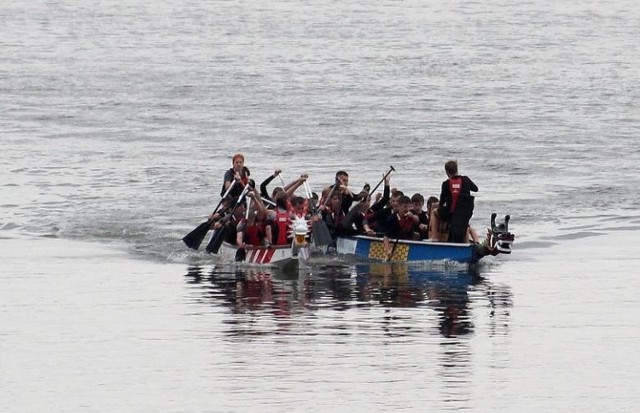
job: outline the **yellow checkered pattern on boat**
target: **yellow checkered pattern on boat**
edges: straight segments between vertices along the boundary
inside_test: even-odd
[[[375,241],[371,243],[369,251],[368,258],[375,259],[386,260],[386,256],[384,252],[384,247],[383,242]],[[408,257],[409,248],[407,245],[398,243],[395,249],[391,260],[396,261],[406,261]],[[392,241],[391,244],[393,246],[394,241]]]

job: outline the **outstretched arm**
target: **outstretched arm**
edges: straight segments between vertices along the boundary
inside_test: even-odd
[[[285,192],[289,198],[292,197],[296,190],[308,179],[308,175],[304,172],[299,178],[285,186]]]
[[[247,195],[252,197],[255,201],[256,210],[258,215],[263,217],[267,215],[268,211],[262,200],[262,199],[258,191],[254,189],[253,191],[248,193]]]
[[[267,187],[272,181],[276,177],[280,174],[281,170],[280,169],[276,169],[273,174],[268,177],[261,183],[260,188],[260,196],[266,199],[270,199],[270,196],[268,192]]]

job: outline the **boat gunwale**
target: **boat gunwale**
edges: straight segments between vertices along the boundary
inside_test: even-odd
[[[391,237],[388,241],[396,243],[396,240],[400,243],[417,245],[424,246],[441,246],[461,248],[467,248],[472,247],[477,244],[471,243],[453,243],[437,241],[421,240],[393,239]],[[379,237],[364,235],[352,235],[348,236],[340,236],[337,238],[350,239],[363,239],[373,241],[383,241],[383,237]]]
[[[246,245],[242,248],[246,250],[261,250],[272,249],[276,250],[281,249],[290,249],[291,245],[286,244],[288,245],[280,245],[262,246]],[[240,249],[239,245],[228,243],[227,241],[223,241],[223,245],[224,245],[233,249]]]

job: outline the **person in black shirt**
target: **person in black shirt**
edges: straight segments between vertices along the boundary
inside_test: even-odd
[[[445,169],[448,179],[442,183],[439,206],[435,215],[438,222],[431,226],[436,227],[439,232],[445,232],[448,225],[448,242],[454,242],[459,243],[464,242],[468,229],[470,220],[473,214],[474,204],[474,198],[470,193],[479,191],[477,186],[468,176],[462,176],[458,174],[458,166],[456,160],[450,160],[445,165]]]
[[[424,239],[428,238],[428,229],[429,219],[428,212],[423,210],[424,202],[424,198],[421,194],[417,193],[411,197],[411,212],[417,216],[418,216],[418,222],[416,226],[415,230],[419,235],[419,239]]]
[[[244,166],[244,155],[237,153],[232,158],[232,168],[231,168],[225,172],[223,184],[220,194],[222,197],[233,181],[236,182],[229,195],[231,197],[237,197],[242,193],[244,186],[249,183],[248,170]]]
[[[417,234],[414,229],[418,222],[418,216],[414,214],[410,211],[411,205],[411,199],[406,196],[401,196],[398,200],[397,212],[391,215],[387,220],[385,228],[385,234],[383,240],[384,249],[386,256],[390,259],[394,251],[390,240],[395,240],[394,245],[399,239],[408,240],[413,240],[417,238]]]

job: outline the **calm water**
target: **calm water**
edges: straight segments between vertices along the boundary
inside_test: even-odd
[[[0,159],[0,322],[2,327],[0,407],[3,411],[97,411],[130,410],[185,411],[370,411],[425,410],[522,411],[635,411],[640,376],[627,367],[638,363],[638,305],[636,300],[640,215],[638,211],[639,161],[640,10],[633,1],[510,2],[316,2],[194,1],[10,2],[0,5],[0,138],[4,146]],[[391,164],[397,169],[391,183],[410,194],[438,195],[445,161],[454,157],[479,186],[473,225],[482,232],[492,211],[511,214],[516,241],[513,255],[489,260],[475,274],[451,266],[364,266],[327,257],[294,274],[226,266],[205,254],[187,251],[179,240],[209,214],[234,152],[242,152],[258,183],[278,167],[289,180],[307,171],[314,191],[331,182],[336,169],[348,169],[353,187],[376,183]]]

